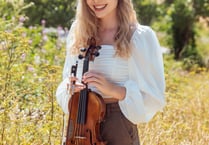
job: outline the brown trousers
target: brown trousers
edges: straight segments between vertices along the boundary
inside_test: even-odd
[[[123,115],[121,111],[118,103],[112,103],[106,105],[106,114],[104,120],[101,124],[101,128],[100,128],[102,139],[107,142],[107,145],[140,145],[138,133],[137,126],[132,123]]]

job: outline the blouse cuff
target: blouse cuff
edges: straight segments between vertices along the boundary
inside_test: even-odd
[[[142,94],[139,89],[137,85],[134,81],[130,80],[126,81],[128,82],[125,82],[124,86],[126,89],[126,95],[124,99],[120,101],[119,100],[119,105],[121,109],[121,110],[125,117],[133,123],[136,124],[140,123],[147,122],[153,117],[155,113],[154,112],[150,113],[149,114],[146,110],[146,106],[145,106]]]
[[[67,89],[71,89],[69,88],[67,88],[67,84],[71,83],[69,82],[69,78],[68,77],[64,79],[58,87],[56,93],[56,98],[58,103],[61,107],[64,113],[67,114],[68,114],[68,104],[70,97],[69,93],[68,93]]]

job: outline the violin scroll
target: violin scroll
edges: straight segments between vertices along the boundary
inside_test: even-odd
[[[88,49],[84,48],[80,49],[80,50],[82,54],[81,53],[78,57],[79,59],[88,58],[90,62],[91,61],[94,61],[94,58],[99,56],[99,52],[98,52],[101,48],[101,46],[97,46],[96,43],[96,41],[94,37],[93,37],[89,39],[87,43],[89,45]]]

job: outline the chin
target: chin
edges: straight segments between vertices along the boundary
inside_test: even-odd
[[[106,17],[103,15],[97,15],[95,16],[99,19],[102,19]]]

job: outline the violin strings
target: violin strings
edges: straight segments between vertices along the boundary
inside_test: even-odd
[[[85,91],[81,91],[80,94],[79,102],[78,115],[79,113],[78,117],[78,121],[77,119],[78,124],[77,131],[77,137],[76,139],[79,145],[80,145],[84,144],[82,142],[82,136],[79,135],[83,135],[82,133],[84,130],[84,128],[82,124],[83,122],[82,123],[84,114],[84,110],[85,106],[84,108],[85,98]]]
[[[87,84],[85,89],[80,91],[79,100],[78,108],[77,113],[77,118],[76,118],[77,120],[75,134],[75,143],[78,145],[84,145],[86,140],[87,135],[86,137],[85,134],[86,136],[85,127],[87,112],[87,110],[88,106],[87,108],[88,103],[87,105],[88,97],[88,91]],[[88,68],[89,58],[86,58],[83,63],[84,63],[83,66],[83,74],[88,71]],[[88,50],[90,50],[89,48]]]
[[[72,109],[72,105],[74,101],[74,97],[72,95],[70,103],[69,113],[71,116]],[[74,124],[71,124],[70,118],[68,118],[68,123],[69,121],[68,125],[67,134],[69,137],[69,132],[70,126]],[[74,135],[74,132],[73,133]]]
[[[86,90],[85,89],[81,92],[83,92],[82,95],[82,112],[81,110],[82,114],[82,119],[81,123],[82,121],[81,126],[81,132],[85,133],[84,132],[84,128],[85,120],[84,122],[85,118],[85,111],[86,107],[85,109],[86,95]],[[84,135],[83,133],[82,135]],[[82,143],[83,143],[83,142],[82,141]]]
[[[80,127],[81,129],[80,125],[81,119],[81,113],[80,108],[81,110],[82,95],[82,91],[81,90],[79,98],[78,111],[78,115],[77,122],[78,126],[77,129],[76,140],[78,144],[79,145],[80,145],[79,141],[80,143],[80,139],[78,137],[81,133]]]
[[[82,135],[82,126],[81,122],[82,114],[82,108],[83,104],[82,106],[83,100],[83,91],[81,91],[80,94],[79,107],[79,123],[78,121],[79,125],[79,135]],[[82,139],[78,138],[79,145],[81,144],[81,140]]]

